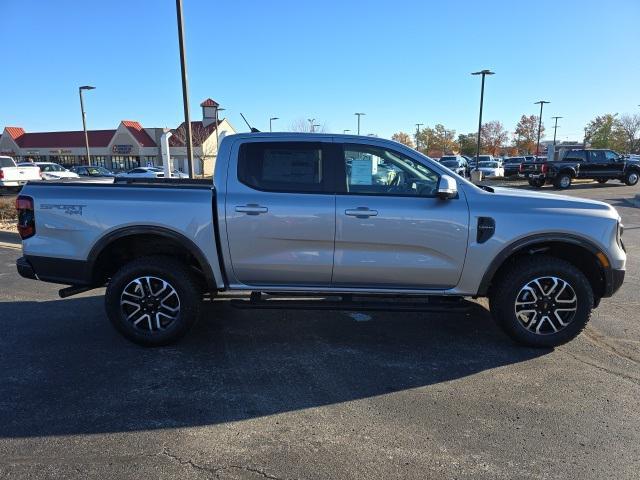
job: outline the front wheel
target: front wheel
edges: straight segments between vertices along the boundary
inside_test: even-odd
[[[201,302],[201,289],[186,265],[170,257],[160,256],[150,256],[136,259],[120,268],[111,279],[105,292],[105,304],[108,318],[117,330],[130,341],[145,346],[158,346],[173,343],[183,336],[198,319]]]
[[[555,257],[540,255],[522,259],[511,266],[492,288],[490,299],[491,311],[495,320],[505,333],[518,342],[532,347],[553,347],[564,344],[577,336],[584,328],[588,322],[594,305],[594,295],[589,281],[581,271],[571,264]]]
[[[625,175],[624,182],[625,184],[629,186],[633,186],[637,184],[640,178],[638,172],[634,171],[630,171]]]

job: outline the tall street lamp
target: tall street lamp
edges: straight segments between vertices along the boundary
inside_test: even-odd
[[[476,156],[475,169],[477,172],[478,168],[481,140],[482,117],[483,107],[484,88],[485,82],[485,75],[493,75],[496,73],[486,69],[472,73],[472,75],[482,75],[481,88],[481,95],[480,102],[479,119],[477,141],[477,147]]]
[[[277,120],[280,118],[278,117],[271,117],[269,120],[270,133],[271,131],[272,133],[272,121]]]
[[[83,128],[85,140],[86,153],[87,165],[91,166],[89,142],[86,124],[86,114],[84,109],[83,96],[83,90],[92,90],[96,87],[85,85],[87,86],[79,86],[79,93],[81,109]]]
[[[555,120],[554,131],[553,145],[555,148],[556,142],[556,136],[558,125],[558,119],[562,119],[564,117],[559,116],[555,116],[551,118]]]
[[[352,131],[349,129],[344,129],[343,132],[343,134],[347,134],[345,133]]]
[[[357,112],[353,115],[355,115],[358,117],[357,128],[357,134],[360,135],[360,130],[361,116],[365,115],[366,114],[361,112]]]
[[[416,125],[416,150],[419,150],[419,135],[420,127],[424,125],[425,124],[419,123],[414,124]]]
[[[539,154],[539,148],[541,132],[541,121],[542,117],[543,105],[546,104],[551,103],[548,101],[540,100],[540,101],[533,103],[535,104],[539,104],[540,106],[540,110],[539,121],[537,138],[536,155],[537,157]]]
[[[186,137],[186,142],[188,169],[189,177],[194,178],[193,146],[192,127],[190,119],[187,72],[185,46],[183,31],[184,26],[182,8],[182,0],[176,0],[176,5],[178,32],[179,46],[181,69],[181,73],[183,100],[183,106],[185,119]]]

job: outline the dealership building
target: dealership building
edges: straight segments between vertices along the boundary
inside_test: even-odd
[[[169,141],[169,154],[172,170],[188,171],[184,123],[174,129],[143,127],[138,121],[122,120],[115,130],[88,130],[88,138],[92,165],[99,165],[115,171],[127,170],[140,166],[163,166],[161,138],[165,132],[172,132]],[[0,155],[12,156],[17,162],[30,160],[52,162],[67,166],[87,164],[84,131],[40,132],[27,132],[24,128],[17,126],[6,126],[0,138]],[[192,122],[194,161],[195,174],[211,175],[215,164],[218,142],[225,136],[236,132],[226,119],[218,120],[218,103],[211,99],[207,99],[201,103],[202,111],[202,120]]]

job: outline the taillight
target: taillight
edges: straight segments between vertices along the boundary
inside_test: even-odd
[[[524,172],[524,164],[520,163],[519,166],[519,172]]]
[[[0,169],[0,180],[4,178],[4,173],[2,169]]]
[[[541,171],[542,173],[546,173],[548,170],[548,165],[546,164],[542,164],[541,167]]]
[[[17,227],[20,237],[24,240],[35,235],[35,215],[33,197],[19,195],[16,200],[16,209],[18,213],[18,223]]]

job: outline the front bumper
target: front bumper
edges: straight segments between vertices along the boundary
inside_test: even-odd
[[[605,291],[603,297],[610,297],[618,291],[622,285],[624,281],[625,275],[625,270],[609,269],[605,273]]]

